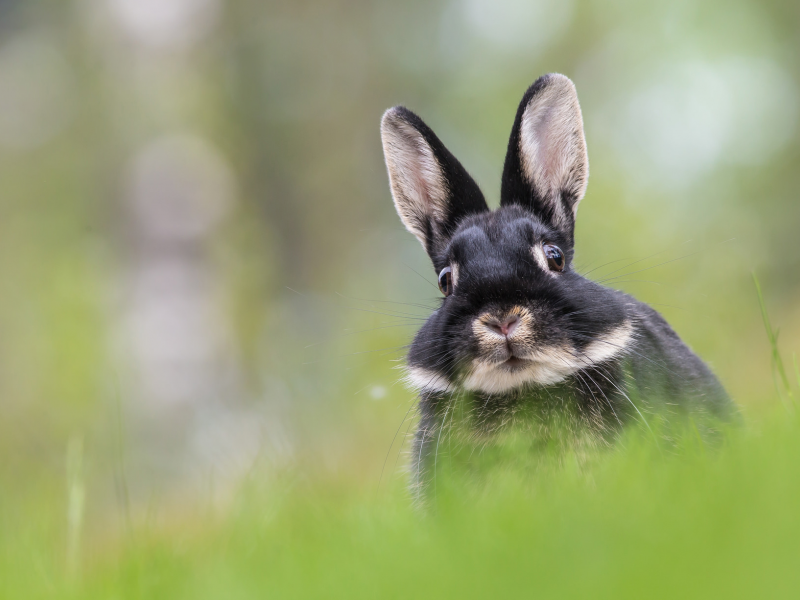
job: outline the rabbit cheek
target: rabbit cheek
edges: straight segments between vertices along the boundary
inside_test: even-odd
[[[626,320],[621,324],[599,335],[581,351],[575,350],[573,362],[576,370],[607,361],[628,350],[633,338],[633,326],[631,322]]]
[[[418,392],[444,392],[451,391],[451,384],[444,375],[426,368],[411,366],[407,367],[403,382],[411,389]]]

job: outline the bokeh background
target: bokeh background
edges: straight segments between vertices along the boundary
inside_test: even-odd
[[[380,146],[379,119],[385,108],[401,103],[421,115],[479,182],[492,206],[497,204],[504,151],[517,104],[527,86],[541,74],[562,71],[575,81],[583,108],[591,167],[590,187],[578,213],[577,262],[581,269],[656,306],[695,350],[709,362],[750,419],[775,399],[769,350],[751,275],[757,273],[786,354],[800,350],[800,3],[786,0],[671,1],[612,0],[376,0],[0,0],[0,501],[4,525],[34,516],[38,534],[75,550],[80,541],[94,552],[140,514],[168,519],[188,505],[223,502],[255,465],[371,486],[404,479],[402,449],[413,395],[397,383],[404,346],[439,296],[424,252],[394,214]]]

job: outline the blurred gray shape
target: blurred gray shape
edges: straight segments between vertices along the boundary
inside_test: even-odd
[[[156,49],[181,49],[197,43],[210,33],[218,22],[221,10],[221,0],[107,0],[111,14],[120,28],[131,40],[140,45]]]
[[[58,134],[69,123],[75,112],[75,85],[69,65],[51,38],[43,32],[33,31],[19,34],[0,44],[0,147],[18,151],[33,149],[46,143]]]

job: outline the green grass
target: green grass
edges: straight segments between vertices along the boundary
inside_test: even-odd
[[[668,452],[659,451],[649,437],[632,434],[614,448],[589,457],[566,454],[541,458],[534,477],[508,463],[483,479],[463,474],[441,475],[434,504],[424,512],[411,508],[401,488],[377,492],[374,486],[302,477],[298,470],[277,475],[254,474],[223,511],[176,505],[168,526],[144,522],[119,539],[104,539],[100,530],[85,543],[93,557],[70,573],[68,559],[47,546],[46,525],[32,521],[5,524],[15,535],[3,536],[0,558],[0,593],[9,598],[59,597],[92,598],[238,598],[573,597],[756,598],[796,597],[800,580],[800,422],[782,410],[742,429],[728,433],[722,446],[710,449],[694,438]]]

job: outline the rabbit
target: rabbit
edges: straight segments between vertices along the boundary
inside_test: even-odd
[[[419,116],[399,105],[386,111],[381,122],[382,143],[394,205],[403,224],[419,240],[433,264],[443,299],[415,336],[407,356],[407,381],[419,394],[419,424],[412,448],[412,484],[420,494],[425,486],[430,457],[445,422],[448,399],[460,394],[472,398],[474,406],[484,408],[484,419],[477,407],[476,427],[492,422],[501,426],[520,405],[548,405],[553,410],[570,410],[581,426],[606,440],[631,420],[646,420],[660,402],[670,410],[727,417],[734,405],[709,367],[689,349],[657,311],[626,294],[600,285],[579,274],[573,266],[575,215],[588,183],[588,159],[581,111],[574,83],[562,74],[547,74],[535,81],[523,95],[513,124],[502,175],[500,208],[490,211],[476,182]]]

